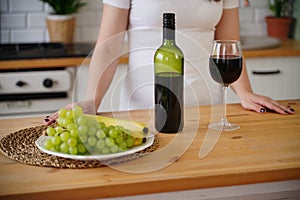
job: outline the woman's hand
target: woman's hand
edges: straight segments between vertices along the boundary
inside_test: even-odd
[[[242,105],[244,109],[251,110],[261,113],[264,113],[268,111],[274,111],[280,114],[286,115],[288,114],[292,114],[296,111],[294,109],[289,106],[285,106],[281,105],[276,101],[269,97],[264,96],[252,93],[248,92],[250,93],[245,94],[240,98],[241,102],[241,106]]]
[[[97,110],[96,108],[95,110],[95,106],[94,102],[90,101],[81,101],[83,102],[78,102],[69,104],[64,108],[69,110],[71,109],[75,106],[81,106],[84,113],[87,114],[91,114],[95,115]],[[49,116],[48,116],[44,119],[44,123],[48,125],[56,122],[56,121],[58,117],[58,112],[56,112]]]

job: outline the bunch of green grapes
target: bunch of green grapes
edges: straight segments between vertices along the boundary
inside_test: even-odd
[[[94,118],[90,116],[85,115],[82,110],[81,106],[75,106],[73,109],[69,110],[63,108],[58,111],[58,117],[56,125],[47,127],[46,132],[47,135],[51,137],[44,142],[44,147],[48,150],[74,155],[95,154],[106,154],[115,153],[127,150],[127,149],[140,144],[136,144],[137,139],[132,136],[129,130],[123,127],[118,125],[114,126],[106,126],[104,122],[99,122]]]

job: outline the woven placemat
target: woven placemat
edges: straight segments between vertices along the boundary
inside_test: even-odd
[[[38,166],[60,168],[69,168],[76,169],[93,168],[100,167],[117,164],[137,159],[144,156],[153,151],[157,149],[158,145],[159,145],[157,137],[155,137],[154,142],[151,146],[139,152],[121,157],[103,161],[95,160],[77,160],[65,158],[60,157],[47,154],[38,149],[34,142],[43,134],[43,131],[48,127],[45,125],[38,126],[24,129],[11,133],[7,135],[0,140],[0,152],[8,157],[21,163]]]

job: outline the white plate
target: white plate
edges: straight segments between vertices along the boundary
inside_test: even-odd
[[[45,149],[44,146],[45,141],[49,138],[49,136],[41,135],[35,143],[40,150],[48,154],[60,157],[68,158],[78,160],[106,160],[116,158],[123,156],[129,155],[145,149],[153,144],[154,140],[154,136],[147,138],[147,141],[141,145],[134,147],[123,152],[114,153],[110,154],[88,155],[72,155],[59,152],[56,152]]]

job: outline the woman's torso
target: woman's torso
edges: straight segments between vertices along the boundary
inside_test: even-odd
[[[154,100],[154,67],[153,58],[155,50],[162,44],[162,16],[164,12],[172,12],[176,14],[176,42],[183,52],[185,59],[184,73],[185,73],[185,105],[206,104],[214,103],[221,100],[221,90],[218,84],[211,80],[208,70],[208,61],[210,46],[214,36],[215,27],[218,23],[221,17],[223,9],[223,1],[218,2],[206,0],[189,0],[185,1],[179,0],[130,0],[130,10],[128,31],[129,53],[129,60],[128,71],[122,83],[120,110],[153,108]]]

